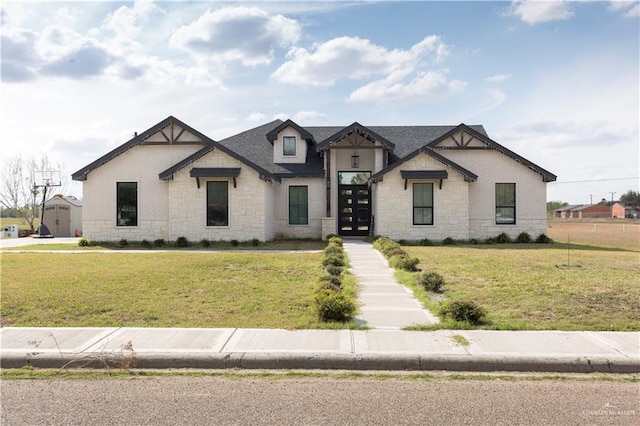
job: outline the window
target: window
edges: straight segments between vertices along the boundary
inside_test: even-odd
[[[116,182],[117,189],[117,226],[138,226],[138,186],[137,182]]]
[[[434,221],[433,216],[433,183],[413,183],[413,225],[433,225]]]
[[[295,156],[296,154],[296,137],[294,136],[283,136],[283,156]]]
[[[308,186],[289,186],[289,225],[308,225]]]
[[[207,181],[207,226],[229,226],[228,205],[228,181]]]
[[[515,183],[496,183],[495,189],[496,211],[496,215],[495,224],[516,224],[516,187]]]

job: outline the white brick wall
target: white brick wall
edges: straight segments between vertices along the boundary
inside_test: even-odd
[[[540,175],[512,159],[494,150],[446,150],[440,152],[448,158],[479,176],[477,181],[469,184],[469,238],[475,238],[482,239],[498,235],[503,232],[514,238],[521,232],[527,232],[534,238],[547,231],[546,200],[546,184]],[[516,183],[516,225],[495,225],[495,183]]]
[[[398,167],[384,176],[384,180],[374,185],[374,197],[375,233],[395,239],[418,240],[424,239],[439,240],[449,237],[456,239],[468,239],[468,205],[469,183],[465,181],[462,175],[425,154],[420,155]],[[434,186],[434,225],[413,225],[412,184],[418,182],[432,182]],[[401,170],[447,170],[448,178],[443,181],[442,189],[439,189],[439,180],[409,180],[406,191],[404,187],[405,182],[400,173]]]
[[[325,182],[324,178],[293,178],[291,179],[283,179],[281,183],[276,185],[275,194],[275,236],[287,238],[322,238],[322,218],[326,212],[326,195]],[[289,192],[289,186],[295,186],[298,185],[308,186],[309,220],[307,225],[290,225],[288,220]]]
[[[168,183],[160,180],[157,175],[202,147],[198,145],[146,145],[134,147],[89,173],[87,180],[83,182],[83,236],[91,240],[99,241],[118,240],[122,238],[133,240],[168,238],[168,209],[167,205]],[[116,227],[116,182],[138,182],[138,227]]]

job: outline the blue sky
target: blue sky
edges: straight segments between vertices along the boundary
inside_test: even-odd
[[[538,1],[490,2],[153,2],[149,1],[21,2],[4,1],[1,6],[2,35],[0,101],[1,160],[19,153],[36,156],[45,153],[68,176],[64,192],[81,196],[81,183],[71,182],[68,175],[172,114],[216,140],[277,118],[290,118],[302,125],[348,125],[355,121],[367,125],[482,124],[493,139],[557,175],[559,181],[548,185],[548,199],[579,203],[616,198],[630,189],[639,190],[639,102],[640,2],[542,2]]]

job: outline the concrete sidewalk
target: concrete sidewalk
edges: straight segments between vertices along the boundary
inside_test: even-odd
[[[429,332],[390,330],[298,330],[260,329],[88,328],[28,328],[8,327],[0,329],[0,368],[18,368],[28,365],[44,368],[115,367],[134,364],[137,368],[264,369],[318,369],[427,371],[431,370],[487,372],[495,371],[587,373],[640,373],[640,332],[603,332],[444,330]]]
[[[369,327],[379,329],[400,329],[410,325],[433,324],[439,322],[438,318],[425,309],[413,295],[410,289],[398,284],[394,276],[394,271],[388,266],[388,262],[380,252],[373,248],[371,244],[360,240],[344,240],[343,247],[348,257],[351,271],[357,278],[359,286],[359,293],[360,311],[356,318],[358,322]]]

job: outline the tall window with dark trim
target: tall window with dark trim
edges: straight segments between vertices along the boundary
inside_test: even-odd
[[[502,224],[516,224],[516,183],[496,183],[495,188],[496,214],[495,223],[499,225]]]
[[[413,225],[433,225],[434,221],[433,206],[433,183],[413,183]]]
[[[308,225],[308,186],[289,186],[289,225]]]
[[[116,182],[117,214],[117,218],[116,222],[117,226],[138,226],[138,182]]]
[[[283,136],[283,156],[295,156],[296,154],[296,137],[294,136]]]
[[[206,222],[207,226],[229,226],[228,202],[229,200],[228,187],[228,181],[207,181],[207,213]]]

